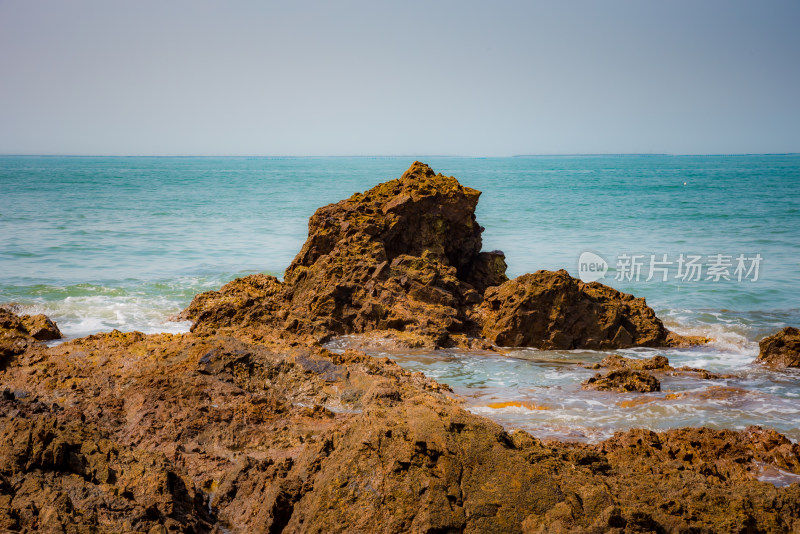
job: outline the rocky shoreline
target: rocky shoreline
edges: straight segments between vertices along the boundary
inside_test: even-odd
[[[788,532],[800,530],[800,484],[778,487],[758,479],[765,467],[800,476],[800,447],[774,431],[753,427],[740,431],[688,428],[659,433],[642,430],[624,431],[598,444],[543,442],[522,431],[508,432],[494,422],[466,411],[447,386],[356,350],[330,352],[320,344],[338,335],[358,334],[365,342],[401,347],[454,347],[494,349],[499,345],[555,349],[687,346],[708,341],[670,333],[643,300],[596,283],[585,284],[562,271],[540,271],[508,281],[502,252],[483,252],[475,210],[480,193],[417,162],[402,177],[318,210],[309,222],[309,238],[281,280],[261,274],[238,279],[215,291],[198,295],[180,317],[193,321],[191,333],[180,335],[111,332],[46,346],[58,328],[44,317],[24,318],[0,308],[0,530],[12,532],[429,532]],[[633,360],[618,357],[604,359],[599,379],[625,391],[655,388],[658,373],[694,373],[713,380],[719,377],[700,369],[673,369],[665,359]],[[781,340],[761,344],[765,360],[774,352],[785,366],[796,362],[795,331],[785,331]]]

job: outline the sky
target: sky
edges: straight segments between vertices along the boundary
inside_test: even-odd
[[[432,155],[505,156],[523,154],[648,153],[703,154],[800,152],[800,1],[757,0],[429,1],[220,1],[0,0],[0,154],[115,155]]]

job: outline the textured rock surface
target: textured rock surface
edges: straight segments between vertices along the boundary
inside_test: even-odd
[[[629,358],[615,354],[606,357],[600,362],[589,367],[595,369],[605,368],[640,371],[654,371],[661,374],[687,376],[703,379],[718,379],[733,378],[734,375],[722,374],[713,373],[704,369],[685,366],[677,368],[672,367],[666,357],[661,355],[657,355],[647,359]]]
[[[317,211],[309,225],[309,238],[282,281],[255,274],[196,297],[183,316],[194,320],[193,333],[178,335],[110,332],[47,347],[35,337],[40,320],[29,322],[0,310],[0,528],[5,531],[194,533],[361,532],[473,533],[800,532],[800,483],[781,488],[757,479],[765,466],[800,475],[800,448],[778,433],[753,427],[740,432],[688,428],[662,433],[631,429],[595,446],[539,441],[521,430],[510,434],[491,421],[466,411],[445,385],[357,351],[331,352],[317,343],[332,334],[360,333],[418,346],[482,344],[481,331],[493,342],[558,348],[627,346],[693,342],[667,332],[644,301],[598,284],[584,284],[561,272],[540,272],[507,282],[502,253],[481,251],[480,231],[473,215],[478,193],[417,163],[401,178]],[[619,357],[605,361],[618,387],[658,383],[644,371],[671,372],[666,358],[636,361]],[[725,399],[726,388],[717,388],[714,398]]]
[[[759,344],[760,351],[757,360],[773,368],[800,367],[800,330],[793,327],[786,327],[778,332],[761,340]]]
[[[22,323],[28,334],[38,341],[45,341],[61,339],[63,337],[56,324],[45,315],[41,314],[31,316],[26,314],[20,317]]]
[[[583,388],[604,391],[631,392],[640,392],[644,393],[660,391],[660,382],[652,375],[644,371],[639,371],[627,369],[616,369],[603,374],[598,373],[583,383]]]
[[[613,354],[604,358],[597,366],[597,368],[627,369],[640,371],[653,370],[672,370],[667,357],[661,355],[657,355],[647,359],[640,359],[624,357],[617,354]]]
[[[460,185],[455,178],[436,174],[427,166],[416,161],[400,179],[388,181],[346,200],[320,208],[310,219],[308,239],[286,272],[284,281],[263,274],[237,279],[217,291],[198,295],[181,316],[194,322],[193,333],[208,334],[247,330],[253,341],[276,329],[320,341],[337,334],[368,334],[390,339],[398,346],[458,347],[519,346],[559,349],[678,345],[699,342],[670,333],[644,301],[597,283],[585,284],[563,272],[540,271],[508,281],[502,251],[481,252],[481,229],[474,215],[480,192]]]
[[[800,449],[777,433],[756,429],[739,432],[691,429],[661,433],[628,431],[598,445],[543,443],[523,432],[506,433],[499,425],[464,410],[444,386],[384,359],[376,359],[353,350],[339,354],[273,336],[255,344],[224,336],[122,334],[114,332],[75,340],[51,348],[33,344],[0,373],[0,388],[7,390],[0,402],[0,519],[5,530],[184,532],[683,532],[726,532],[743,523],[752,531],[782,532],[800,528],[800,485],[778,488],[756,479],[763,464],[800,474]]]
[[[38,341],[60,339],[62,335],[55,323],[44,315],[23,315],[19,316],[4,307],[0,306],[0,366],[4,365],[14,356],[21,353],[30,345]]]
[[[267,326],[322,340],[332,335],[380,331],[403,332],[408,344],[436,346],[470,345],[469,339],[477,329],[467,317],[466,309],[480,300],[484,288],[505,281],[505,262],[500,251],[481,253],[481,228],[474,215],[480,192],[460,185],[455,178],[437,175],[426,165],[416,162],[401,178],[384,183],[341,202],[320,208],[310,219],[308,239],[286,272],[283,284],[274,278],[258,275],[235,280],[218,291],[199,295],[182,316],[195,322],[193,331],[199,333],[217,332],[222,328],[249,328],[256,331]]]
[[[541,271],[524,275],[487,290],[479,310],[484,336],[501,346],[530,346],[545,349],[572,349],[581,348],[596,349],[623,348],[637,346],[665,346],[669,344],[668,331],[642,298],[636,298],[595,282],[587,284],[570,276],[565,270],[553,271]]]
[[[4,532],[168,532],[194,532],[211,530],[211,522],[203,495],[194,489],[192,481],[169,463],[163,455],[121,445],[93,425],[84,424],[79,415],[58,405],[48,406],[39,402],[28,402],[7,398],[0,400],[0,529]]]

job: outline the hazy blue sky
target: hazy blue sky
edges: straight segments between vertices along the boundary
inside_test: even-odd
[[[429,154],[480,155],[665,152],[682,153],[800,152],[800,1],[737,0],[448,2],[302,2],[145,0],[129,1],[0,0],[0,154],[185,154],[276,155]]]

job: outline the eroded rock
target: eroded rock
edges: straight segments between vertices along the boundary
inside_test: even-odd
[[[674,369],[670,366],[668,358],[662,355],[657,355],[647,359],[628,358],[617,354],[613,354],[604,358],[595,368],[629,369],[642,371],[645,370],[661,370],[666,371]]]
[[[464,410],[445,385],[354,350],[337,353],[266,331],[258,344],[220,335],[146,335],[136,332],[99,334],[49,347],[33,343],[0,373],[0,387],[11,392],[0,403],[0,427],[5,440],[0,445],[0,509],[9,511],[2,525],[60,525],[65,531],[95,528],[98,523],[107,531],[248,532],[444,532],[587,532],[647,524],[655,531],[723,530],[729,524],[728,507],[708,503],[707,498],[735,500],[743,518],[757,530],[788,530],[800,524],[799,485],[780,488],[756,480],[762,463],[800,474],[800,450],[778,434],[752,430],[744,433],[706,430],[700,439],[695,433],[635,434],[594,446],[542,442],[523,432],[506,433],[499,425]]]
[[[55,322],[42,313],[35,315],[24,315],[20,317],[22,324],[28,333],[35,339],[39,341],[45,341],[61,339],[63,336]]]
[[[553,271],[541,271],[524,275],[486,290],[483,303],[478,308],[483,336],[501,346],[529,346],[544,349],[603,349],[642,346],[668,346],[668,331],[643,298],[637,298],[596,282],[588,284],[570,276],[565,270]]]
[[[33,343],[46,340],[60,339],[62,336],[56,324],[44,315],[17,315],[5,306],[0,306],[0,366],[4,365],[14,356],[20,354]]]
[[[588,367],[592,369],[608,368],[615,369],[628,369],[638,371],[654,371],[674,376],[687,376],[701,379],[712,380],[734,378],[736,375],[714,373],[702,368],[696,368],[685,366],[675,368],[670,365],[668,358],[662,355],[657,355],[647,359],[630,358],[615,354],[606,357],[600,362]]]
[[[759,346],[760,351],[757,360],[768,366],[775,368],[800,367],[800,330],[793,327],[786,327],[778,332],[761,340]]]
[[[481,253],[481,231],[474,214],[480,192],[460,185],[455,178],[437,175],[426,165],[416,162],[401,178],[384,183],[341,202],[320,208],[310,219],[308,239],[286,272],[283,284],[274,278],[258,275],[235,280],[218,291],[198,295],[181,317],[194,321],[193,331],[199,333],[217,332],[220,328],[257,330],[267,327],[308,336],[320,342],[332,335],[382,331],[401,332],[410,344],[428,346],[469,345],[477,329],[467,317],[467,308],[481,300],[485,288],[505,281],[505,264],[501,251]]]
[[[598,373],[583,383],[583,388],[604,391],[629,392],[640,392],[644,393],[660,391],[660,382],[652,375],[644,371],[639,371],[628,369],[616,369],[603,374]]]
[[[105,432],[58,406],[48,406],[41,403],[4,399],[0,403],[0,529],[5,532],[210,532],[212,523],[204,497],[191,480],[160,454],[122,445]]]
[[[455,178],[436,174],[428,166],[416,161],[401,178],[386,182],[340,202],[319,208],[310,219],[307,242],[285,272],[284,282],[263,274],[237,279],[216,291],[198,295],[180,317],[193,321],[192,332],[203,335],[226,333],[254,340],[286,331],[321,343],[334,335],[367,334],[391,339],[397,346],[422,347],[485,347],[490,344],[558,349],[587,348],[591,349],[688,344],[703,341],[670,333],[644,301],[597,283],[585,284],[563,272],[540,271],[509,281],[502,251],[481,252],[481,231],[474,212],[481,192],[461,185]]]

